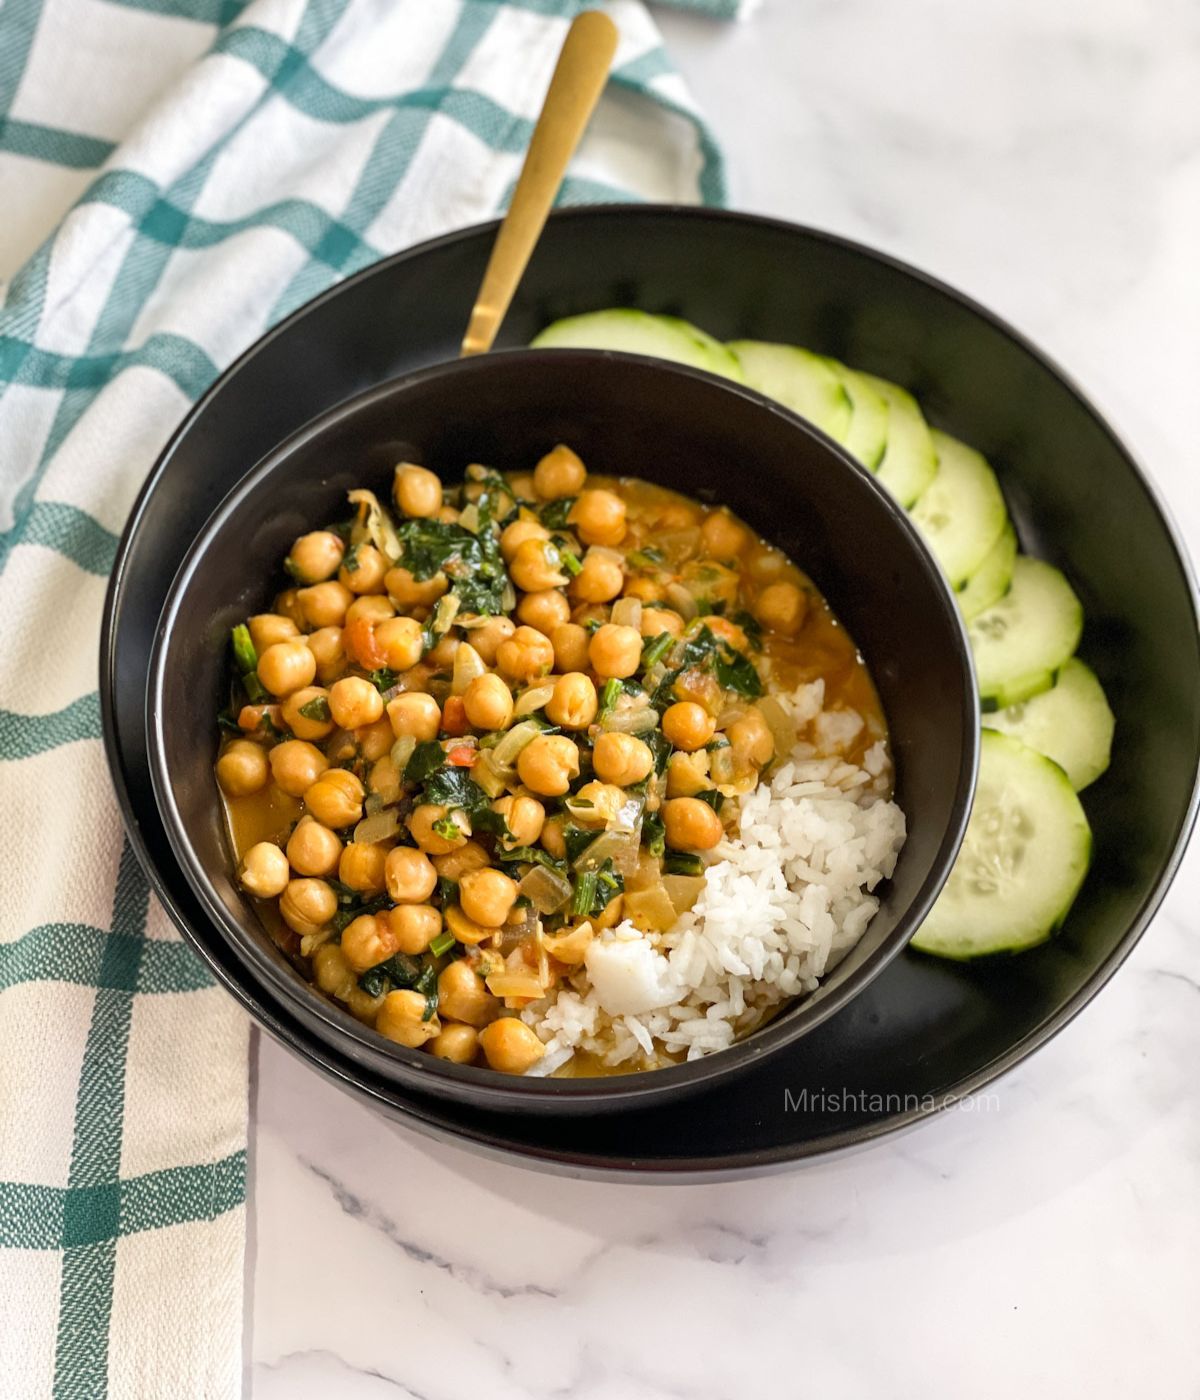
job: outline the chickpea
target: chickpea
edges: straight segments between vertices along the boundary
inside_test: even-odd
[[[312,960],[314,979],[318,987],[328,995],[348,1003],[357,987],[354,974],[340,946],[332,942],[321,945],[314,954]]]
[[[654,767],[654,757],[647,743],[632,735],[618,732],[605,732],[597,737],[593,752],[594,771],[604,782],[626,787],[640,782],[650,774]]]
[[[479,924],[469,918],[459,905],[455,904],[446,908],[444,915],[447,929],[457,941],[469,946],[475,946],[494,938],[496,930],[488,926]]]
[[[519,518],[504,528],[500,537],[500,547],[502,555],[507,563],[511,563],[521,545],[530,540],[548,541],[551,533],[536,520]]]
[[[573,450],[560,443],[538,461],[533,474],[534,490],[541,499],[548,501],[576,495],[583,487],[587,474],[584,464]]]
[[[383,995],[372,996],[356,984],[351,987],[349,995],[343,999],[347,1009],[356,1019],[373,1028],[384,999]]]
[[[625,576],[620,559],[607,554],[592,552],[585,556],[580,572],[572,579],[569,590],[572,598],[582,602],[597,603],[609,602],[620,595],[624,586]]]
[[[624,897],[621,893],[611,898],[598,915],[592,915],[589,921],[595,930],[600,930],[614,927],[620,922],[623,909]]]
[[[318,629],[304,638],[316,661],[317,675],[323,685],[327,685],[337,678],[345,671],[346,661],[342,638],[342,628],[335,626],[329,626]]]
[[[670,705],[663,715],[661,723],[663,734],[675,748],[690,752],[704,748],[711,740],[715,731],[714,719],[703,706],[691,701],[682,701]]]
[[[390,910],[384,916],[393,939],[395,950],[410,956],[417,956],[425,952],[442,928],[442,914],[438,909],[428,904],[402,904]]]
[[[395,738],[410,736],[420,741],[428,741],[436,738],[441,725],[441,709],[431,695],[417,690],[396,695],[387,705],[387,713]]]
[[[446,854],[464,844],[471,834],[470,822],[465,812],[459,810],[449,811],[445,806],[438,804],[422,804],[414,809],[408,819],[408,828],[419,848],[428,854]],[[448,818],[452,826],[458,830],[458,836],[451,838],[434,829],[435,825],[443,822]]]
[[[347,769],[329,768],[302,793],[306,808],[321,824],[336,830],[344,829],[361,819],[364,794],[362,782]]]
[[[342,849],[338,866],[338,880],[350,889],[367,894],[374,895],[382,893],[385,887],[386,858],[389,853],[383,846],[376,843],[352,841]]]
[[[581,825],[590,827],[607,825],[615,820],[625,801],[625,794],[621,788],[609,783],[593,781],[584,784],[570,801],[581,803],[581,809],[574,819]]]
[[[667,798],[689,797],[712,786],[709,776],[709,755],[702,750],[692,754],[681,752],[672,754],[667,767]]]
[[[306,584],[318,584],[333,577],[341,564],[346,549],[340,537],[329,531],[316,531],[301,536],[294,542],[286,563],[289,572],[300,582]]]
[[[387,854],[385,864],[385,880],[388,894],[397,903],[422,904],[429,899],[437,885],[438,874],[429,858],[423,851],[407,846],[397,846]]]
[[[289,862],[298,875],[327,877],[333,875],[338,868],[342,844],[335,833],[307,815],[302,817],[288,840],[286,851]]]
[[[407,516],[413,518],[429,518],[435,516],[443,506],[443,488],[440,478],[433,472],[412,463],[399,463],[394,471],[393,494],[397,507]]]
[[[489,730],[502,730],[508,727],[513,717],[513,696],[508,686],[498,674],[488,673],[476,677],[469,683],[463,695],[463,701],[468,719],[473,728]]]
[[[740,554],[750,541],[751,537],[749,530],[726,509],[722,508],[707,514],[701,527],[701,535],[708,553],[717,558],[730,559]]]
[[[534,845],[541,835],[545,819],[545,810],[542,804],[531,796],[505,796],[491,803],[492,809],[504,818],[509,834],[500,840],[499,844],[502,850],[511,850],[517,847]]]
[[[551,635],[555,668],[561,672],[582,671],[588,664],[588,650],[589,636],[585,628],[575,623],[566,623],[555,628]]]
[[[432,856],[432,861],[438,876],[450,880],[457,881],[468,871],[482,868],[490,864],[490,858],[486,850],[476,840],[469,840],[452,852]]]
[[[362,621],[372,628],[393,618],[396,613],[395,607],[389,598],[381,594],[370,594],[354,598],[345,613],[344,625],[348,630],[353,623]]]
[[[373,723],[383,715],[384,708],[382,697],[374,685],[363,677],[343,677],[334,683],[329,692],[329,705],[334,721],[343,728],[352,729]]]
[[[497,649],[496,661],[500,671],[511,680],[524,683],[549,673],[554,663],[554,649],[549,639],[541,632],[525,625],[517,628],[512,637],[500,643]]]
[[[426,1019],[426,998],[416,990],[393,990],[386,997],[376,1019],[375,1028],[380,1034],[398,1044],[414,1049],[434,1038],[441,1031],[441,1023],[436,1013]]]
[[[522,1021],[512,1016],[507,1016],[494,1021],[479,1033],[479,1044],[490,1068],[504,1073],[522,1074],[544,1055],[544,1046],[533,1030]]]
[[[573,525],[580,539],[586,544],[614,547],[620,544],[626,532],[626,503],[613,492],[601,489],[589,489],[582,492],[568,514],[568,522]]]
[[[338,580],[357,596],[381,593],[388,565],[384,556],[373,544],[361,544],[354,549],[348,557],[350,564],[344,561],[338,572]]]
[[[525,591],[539,591],[565,586],[569,581],[561,566],[561,557],[558,547],[547,539],[529,538],[520,545],[509,564],[509,574],[515,586]]]
[[[518,772],[522,782],[535,793],[544,796],[563,796],[569,789],[570,781],[579,774],[579,754],[575,742],[563,735],[541,735],[536,736],[521,752],[517,761]]]
[[[567,820],[565,814],[558,814],[546,820],[541,833],[541,845],[551,857],[561,860],[566,857],[566,848],[564,830]]]
[[[244,739],[235,739],[227,745],[216,765],[217,778],[222,791],[229,797],[243,797],[259,791],[267,784],[269,773],[268,755],[260,744]]]
[[[391,617],[380,622],[375,629],[376,644],[384,657],[385,665],[395,671],[405,671],[416,665],[420,661],[423,650],[423,637],[421,624],[412,617]]]
[[[296,638],[299,634],[297,624],[289,617],[274,613],[266,613],[249,617],[248,629],[257,654],[261,655],[269,646]]]
[[[708,804],[695,797],[677,797],[664,802],[662,813],[666,831],[666,844],[675,849],[694,852],[710,850],[720,841],[724,833],[720,817]]]
[[[641,661],[642,639],[639,628],[604,622],[592,636],[589,646],[589,659],[594,670],[601,677],[628,678],[636,672]]]
[[[595,685],[587,675],[577,671],[559,677],[555,684],[553,693],[545,708],[547,716],[553,724],[569,730],[584,730],[595,718],[598,707],[598,699]]]
[[[275,844],[263,841],[255,844],[246,852],[239,867],[238,878],[243,888],[256,897],[265,899],[277,897],[285,890],[290,878],[289,862],[283,851]]]
[[[332,580],[301,589],[297,592],[297,599],[307,626],[314,629],[330,626],[340,627],[345,622],[347,611],[354,599],[354,595],[340,581]]]
[[[282,720],[295,738],[312,741],[326,738],[335,729],[332,717],[324,719],[312,719],[301,713],[303,708],[322,700],[328,701],[328,690],[318,686],[307,686],[291,694],[282,706]],[[326,702],[326,714],[329,709]]]
[[[428,653],[426,660],[436,671],[450,671],[452,667],[458,649],[461,644],[460,639],[453,635],[446,635],[440,639]]]
[[[665,531],[675,531],[693,528],[697,523],[697,512],[694,507],[682,500],[675,500],[663,506],[654,517],[655,529]]]
[[[482,625],[471,629],[470,640],[481,659],[487,666],[495,666],[498,646],[512,636],[516,626],[510,618],[503,616],[495,616]]]
[[[463,1024],[451,1024],[443,1027],[441,1031],[430,1043],[430,1052],[437,1058],[460,1064],[469,1064],[474,1061],[478,1048],[478,1033],[473,1027]]]
[[[359,753],[367,763],[375,763],[389,753],[394,741],[389,719],[385,715],[370,724],[356,728],[353,732]]]
[[[675,639],[681,636],[684,629],[684,622],[680,614],[672,610],[655,608],[643,608],[640,631],[644,638],[654,638],[665,632]]]
[[[763,626],[786,635],[795,635],[806,618],[808,604],[807,597],[796,584],[786,581],[779,581],[770,584],[759,594],[754,606],[754,614]]]
[[[314,878],[299,878],[290,880],[279,900],[280,915],[292,930],[302,936],[315,934],[332,920],[337,910],[337,897],[332,887],[323,880]]]
[[[737,650],[745,651],[749,645],[744,629],[723,616],[711,615],[705,618],[705,624],[716,637],[726,641]]]
[[[550,636],[556,627],[569,621],[571,608],[565,594],[558,589],[548,589],[524,594],[517,605],[516,615],[520,622]]]
[[[316,674],[316,659],[302,638],[295,638],[269,646],[258,659],[257,677],[272,695],[283,697],[311,684]]]
[[[272,611],[291,620],[300,631],[309,625],[299,599],[300,590],[296,588],[290,588],[280,593],[275,599],[272,606]]]
[[[371,792],[379,795],[385,804],[397,802],[401,795],[402,776],[396,764],[388,753],[376,761],[372,766],[368,775],[368,786]]]
[[[464,958],[447,964],[438,977],[439,1012],[448,1019],[477,1027],[483,1026],[494,1017],[500,1008],[499,1000],[488,992],[484,981]]]
[[[774,754],[774,740],[769,727],[758,708],[752,708],[742,717],[731,724],[726,732],[736,757],[744,764],[751,764],[760,768],[769,763]]]
[[[644,603],[652,603],[662,601],[665,596],[665,585],[653,578],[646,576],[640,576],[628,580],[624,587],[624,596],[638,599]]]
[[[385,961],[398,950],[386,920],[383,916],[364,914],[351,921],[342,932],[341,947],[347,963],[354,972],[361,973]]]
[[[517,898],[518,890],[516,882],[500,871],[491,867],[465,873],[460,882],[459,899],[462,910],[471,920],[486,927],[497,928],[504,924]]]
[[[399,608],[431,607],[448,591],[449,581],[444,573],[437,573],[427,580],[418,581],[408,569],[398,566],[389,570],[385,578],[386,592]]]
[[[274,781],[281,790],[293,797],[303,797],[309,789],[329,766],[326,756],[310,742],[299,740],[287,740],[270,749],[268,759]]]

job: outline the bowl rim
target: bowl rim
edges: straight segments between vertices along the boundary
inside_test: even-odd
[[[345,1053],[353,1045],[352,1060],[387,1078],[398,1078],[419,1092],[466,1098],[488,1108],[522,1107],[550,1113],[558,1105],[612,1108],[666,1094],[688,1093],[795,1042],[846,1005],[905,948],[945,884],[966,831],[978,770],[981,728],[973,662],[966,627],[940,567],[909,516],[868,470],[812,424],[743,384],[657,358],[611,351],[504,348],[485,356],[439,362],[394,376],[337,404],[302,425],[250,467],[220,501],[197,534],[175,573],[156,624],[148,671],[146,717],[151,778],[156,801],[171,848],[210,921],[260,988],[267,990],[317,1033]],[[741,399],[807,437],[839,471],[852,471],[875,497],[932,584],[941,608],[935,625],[946,625],[965,680],[959,699],[964,738],[950,818],[923,884],[883,942],[852,975],[803,1014],[806,998],[797,999],[800,1010],[795,1017],[774,1020],[720,1052],[653,1071],[564,1079],[506,1075],[485,1067],[456,1065],[385,1040],[305,982],[294,968],[281,968],[265,947],[230,916],[190,842],[169,781],[163,693],[165,654],[173,623],[200,559],[249,491],[307,441],[383,399],[426,381],[488,374],[492,363],[520,359],[534,369],[551,361],[568,367],[615,361],[637,367],[642,374],[703,384],[706,390]]]

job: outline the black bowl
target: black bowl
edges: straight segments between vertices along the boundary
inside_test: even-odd
[[[908,265],[834,235],[768,218],[716,210],[638,205],[559,210],[550,219],[503,328],[504,344],[523,345],[553,317],[621,304],[688,317],[719,335],[804,342],[914,388],[933,423],[980,448],[996,467],[1023,545],[1065,568],[1088,608],[1081,655],[1102,679],[1117,717],[1117,743],[1111,770],[1082,795],[1096,837],[1095,860],[1082,894],[1057,938],[1017,958],[953,965],[906,950],[839,1015],[830,1017],[796,1046],[693,1098],[614,1115],[561,1117],[487,1111],[377,1082],[267,997],[216,930],[174,856],[151,789],[146,721],[146,678],[157,618],[180,561],[213,509],[256,460],[313,416],[397,375],[455,356],[495,235],[495,223],[455,232],[378,262],[310,302],[254,344],[195,405],[154,467],[123,532],[106,601],[101,647],[100,697],[106,752],[132,847],[164,907],[213,974],[258,1022],[307,1064],[421,1132],[569,1175],[688,1181],[763,1173],[895,1133],[984,1088],[1033,1054],[1096,997],[1144,933],[1179,863],[1195,817],[1200,728],[1200,656],[1194,584],[1182,545],[1144,472],[1087,395],[1019,332],[965,295]]]
[[[151,661],[148,703],[153,784],[175,853],[211,918],[253,976],[313,1031],[369,1071],[404,1086],[484,1106],[558,1113],[620,1107],[658,1095],[684,1093],[789,1045],[847,1003],[905,946],[943,884],[962,838],[974,781],[979,725],[967,639],[953,598],[907,517],[865,471],[804,422],[749,391],[661,362],[600,352],[508,352],[423,370],[365,395],[306,426],[256,467],[211,516],[180,569],[164,608]],[[213,775],[214,719],[229,688],[227,636],[231,625],[270,606],[281,560],[297,535],[344,512],[347,490],[366,483],[385,496],[397,460],[422,461],[456,482],[469,462],[483,461],[502,470],[526,468],[559,440],[572,444],[595,472],[639,475],[701,499],[725,503],[807,570],[859,645],[875,679],[891,729],[899,799],[910,833],[878,912],[861,941],[816,990],[742,1043],[717,1055],[655,1072],[588,1079],[520,1078],[452,1064],[386,1042],[308,986],[273,943],[233,880]]]

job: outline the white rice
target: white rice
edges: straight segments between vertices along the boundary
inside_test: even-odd
[[[536,1071],[549,1074],[578,1050],[588,1051],[609,1066],[650,1067],[680,1056],[691,1059],[725,1048],[760,1024],[780,1002],[809,993],[862,936],[879,903],[871,892],[891,874],[905,838],[905,815],[886,795],[891,787],[891,762],[884,742],[869,747],[859,767],[840,756],[860,737],[865,720],[847,708],[824,708],[824,683],[817,680],[784,699],[798,730],[792,756],[741,801],[738,839],[726,839],[715,849],[697,905],[664,934],[644,934],[628,920],[599,935],[589,948],[586,964],[552,995],[528,1006],[521,1014],[548,1047]]]

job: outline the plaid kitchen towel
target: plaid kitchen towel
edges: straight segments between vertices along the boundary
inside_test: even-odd
[[[96,685],[98,620],[118,533],[139,485],[177,422],[216,374],[271,324],[342,276],[415,241],[491,215],[504,204],[575,0],[1,0],[0,5],[0,610],[0,801],[9,818],[0,877],[0,1393],[7,1397],[225,1397],[239,1392],[247,1109],[247,1020],[212,982],[149,893],[122,833],[101,750]],[[563,194],[571,202],[621,196],[721,202],[721,161],[638,0],[609,0],[623,37],[612,82]]]

